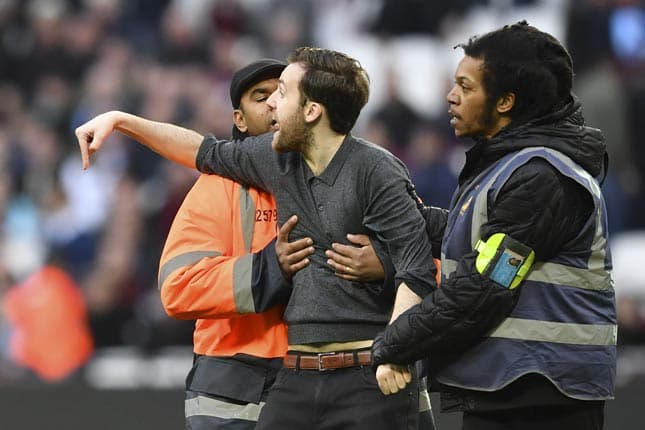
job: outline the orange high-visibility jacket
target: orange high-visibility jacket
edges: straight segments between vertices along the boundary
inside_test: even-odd
[[[277,215],[275,203],[271,195],[254,189],[248,189],[230,180],[214,175],[201,175],[188,193],[173,222],[160,260],[159,285],[163,306],[168,315],[175,318],[196,320],[194,334],[194,353],[204,355],[226,357],[241,353],[264,358],[282,357],[287,350],[287,329],[281,318],[285,306],[275,306],[263,313],[255,313],[252,290],[253,254],[262,250],[276,235]]]

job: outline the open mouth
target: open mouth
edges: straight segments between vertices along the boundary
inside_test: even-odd
[[[448,111],[448,112],[450,116],[450,124],[453,125],[454,125],[456,121],[460,118],[459,115],[458,115],[451,110]]]
[[[279,131],[280,128],[278,122],[276,120],[272,120],[271,123],[271,130],[275,132],[278,131]]]

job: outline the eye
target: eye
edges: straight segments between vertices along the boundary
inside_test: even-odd
[[[461,88],[462,92],[466,92],[471,90],[471,87],[467,86],[469,85],[463,80],[460,79],[455,81],[455,85]]]

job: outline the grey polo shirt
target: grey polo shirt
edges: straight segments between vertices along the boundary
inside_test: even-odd
[[[300,152],[278,153],[271,148],[272,133],[228,143],[207,135],[198,151],[196,163],[200,172],[221,174],[245,185],[263,189],[273,194],[277,202],[278,221],[281,226],[294,213],[300,220],[290,236],[290,241],[309,236],[314,240],[315,253],[310,257],[310,264],[293,276],[293,292],[283,316],[289,328],[289,344],[354,341],[373,338],[387,323],[391,314],[395,292],[391,289],[378,289],[337,277],[326,261],[325,250],[330,249],[332,242],[347,243],[346,233],[363,233],[378,238],[387,248],[394,266],[396,285],[404,282],[414,291],[423,297],[435,288],[435,268],[423,218],[410,192],[412,187],[407,168],[401,161],[385,149],[361,139],[348,135],[323,173],[315,177]]]

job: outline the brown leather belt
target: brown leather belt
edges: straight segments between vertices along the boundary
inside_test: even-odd
[[[358,350],[356,351],[337,352],[311,353],[288,352],[284,358],[283,362],[283,366],[287,368],[310,370],[319,370],[319,371],[361,366],[367,366],[371,365],[371,350]]]

